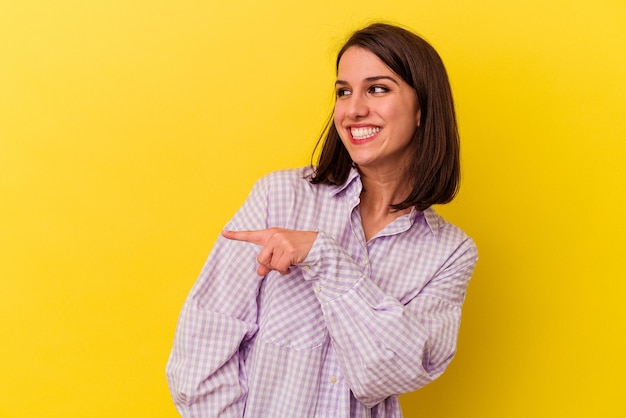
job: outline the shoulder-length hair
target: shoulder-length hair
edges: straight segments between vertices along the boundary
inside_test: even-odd
[[[419,210],[423,210],[434,204],[450,203],[458,191],[460,179],[460,144],[452,94],[446,70],[440,57],[433,47],[420,37],[409,31],[389,24],[375,23],[353,33],[338,53],[336,64],[336,71],[343,54],[351,47],[363,48],[373,53],[415,91],[421,112],[420,123],[414,134],[415,150],[408,167],[408,180],[412,186],[412,191],[404,201],[391,205],[392,210],[401,210],[414,206]],[[331,115],[315,148],[323,143],[317,166],[311,182],[315,184],[326,184],[341,185],[346,181],[353,162],[339,136]]]

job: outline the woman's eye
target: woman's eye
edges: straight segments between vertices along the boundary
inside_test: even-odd
[[[336,92],[336,96],[339,97],[344,97],[350,95],[350,91],[347,89],[338,89]]]
[[[381,93],[385,93],[389,91],[386,87],[382,86],[372,86],[370,89],[370,93],[377,94]]]

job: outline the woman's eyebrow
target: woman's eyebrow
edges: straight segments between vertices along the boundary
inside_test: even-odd
[[[379,75],[381,76],[376,76],[368,77],[363,80],[366,82],[373,82],[378,81],[384,79],[389,80],[398,85],[400,84],[392,77],[383,75]],[[346,81],[342,80],[336,80],[335,85],[348,85],[350,84]]]

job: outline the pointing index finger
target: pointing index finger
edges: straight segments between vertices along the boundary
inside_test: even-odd
[[[263,246],[267,239],[266,235],[268,230],[241,231],[237,231],[223,230],[222,235],[226,238],[230,240],[241,241],[248,242]]]

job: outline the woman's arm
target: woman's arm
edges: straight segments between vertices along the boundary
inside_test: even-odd
[[[170,389],[177,408],[183,417],[242,417],[246,393],[246,378],[242,364],[241,346],[256,333],[256,296],[261,279],[255,273],[255,265],[247,266],[233,262],[239,258],[233,255],[242,252],[237,246],[219,239],[200,276],[185,303],[179,318],[172,351],[166,369]],[[255,256],[239,254],[242,260]]]
[[[361,269],[332,238],[320,233],[308,256],[301,265],[306,279],[317,282],[316,293],[321,305],[334,349],[348,383],[356,398],[370,408],[390,396],[410,392],[429,383],[442,373],[450,362],[455,352],[462,304],[467,286],[477,259],[476,248],[469,238],[459,243],[442,267],[411,301],[405,304],[386,294],[369,278],[364,275]]]
[[[172,351],[166,369],[169,387],[178,411],[185,417],[242,417],[247,393],[247,379],[243,365],[246,344],[258,331],[256,298],[263,278],[256,274],[255,250],[253,246],[219,237],[199,277],[186,300],[179,318]],[[260,181],[252,191],[246,202],[229,223],[228,228],[239,228],[243,225],[253,225],[259,228],[266,228],[266,191]]]

